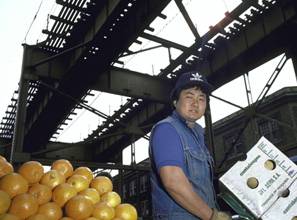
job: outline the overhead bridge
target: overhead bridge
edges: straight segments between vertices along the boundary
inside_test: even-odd
[[[150,25],[156,18],[167,19],[166,15],[161,13],[171,0],[149,0],[145,1],[117,0],[87,1],[83,0],[69,1],[56,0],[62,7],[58,16],[50,16],[54,23],[50,30],[43,30],[48,39],[35,45],[24,45],[23,64],[19,89],[14,96],[11,104],[1,122],[0,137],[4,147],[11,149],[11,158],[13,162],[20,163],[30,159],[40,160],[45,164],[50,164],[58,157],[69,159],[78,164],[82,162],[94,166],[106,163],[116,164],[122,161],[122,150],[147,134],[155,123],[170,113],[170,92],[177,78],[185,71],[198,70],[202,72],[216,89],[283,53],[292,60],[296,68],[296,52],[297,30],[296,1],[287,0],[264,1],[261,5],[255,0],[245,0],[202,36],[198,34],[181,0],[174,0],[196,39],[194,43],[188,47],[163,39],[156,35]],[[134,42],[139,43],[139,37],[158,43],[158,47],[178,49],[182,53],[175,59],[170,59],[170,64],[154,76],[116,67],[116,63],[121,63],[121,57],[142,52],[144,51],[130,51],[129,48]],[[81,142],[70,144],[51,142],[50,138],[61,131],[63,125],[67,124],[76,108],[84,108],[103,118],[104,122]],[[92,94],[92,90],[101,91],[130,97],[127,103],[123,104],[113,115],[108,116],[89,106],[85,99]],[[209,117],[208,124],[212,124]]]

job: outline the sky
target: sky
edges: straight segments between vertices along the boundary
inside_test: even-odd
[[[23,52],[22,43],[33,44],[42,41],[44,35],[41,35],[41,31],[51,24],[47,20],[48,14],[57,13],[59,9],[53,0],[14,0],[3,2],[0,9],[0,27],[2,33],[0,37],[0,63],[1,67],[0,76],[0,92],[1,96],[0,105],[0,118],[4,117],[7,107],[10,103],[14,92],[18,87],[18,82],[20,77]],[[223,18],[226,11],[231,11],[242,1],[238,0],[210,0],[206,1],[198,0],[184,0],[183,2],[198,31],[201,36],[209,30],[209,26],[214,25]],[[168,18],[164,20],[157,18],[151,25],[155,30],[154,34],[164,38],[186,46],[192,45],[195,39],[173,1],[164,11]],[[75,142],[82,140],[102,123],[102,120],[95,115],[82,109],[77,112],[77,117],[52,141]],[[158,56],[155,55],[156,51],[151,51],[134,56],[125,57],[121,60],[126,64],[118,67],[123,67],[153,75],[158,74],[160,70],[168,65],[168,50],[161,49],[157,50]],[[266,84],[281,58],[281,56],[272,60],[258,68],[249,72],[253,100],[256,100]],[[246,96],[243,76],[216,90],[213,94],[238,105],[244,107],[248,104]],[[88,104],[110,116],[120,105],[126,103],[126,97],[122,97],[98,92],[94,92],[95,96],[90,99]],[[286,86],[296,86],[296,79],[293,69],[291,59],[286,64],[269,93],[270,94]],[[239,109],[212,98],[210,102],[213,122],[218,120],[238,110]],[[136,160],[139,162],[148,156],[137,149],[139,147],[147,146],[147,141],[143,139],[136,143],[136,150],[141,153],[136,155]],[[147,47],[154,46],[154,43],[141,39],[143,45],[132,45],[130,49],[137,50]],[[181,53],[172,49],[172,55],[174,59]],[[124,157],[129,158],[130,148],[127,148],[124,153],[128,156]],[[200,118],[199,123],[204,127],[204,120]],[[101,104],[103,98],[105,105]],[[144,57],[150,56],[150,60]],[[127,163],[131,163],[128,158]],[[145,64],[142,60],[146,60]],[[83,125],[80,121],[84,121]]]
[[[45,27],[47,19],[47,15],[51,10],[54,0],[15,0],[11,1],[4,1],[1,3],[0,14],[0,26],[1,30],[0,43],[1,52],[0,55],[0,64],[1,68],[0,73],[0,92],[1,96],[0,107],[0,117],[3,117],[13,95],[14,91],[18,89],[18,84],[21,72],[22,59],[23,55],[23,43],[31,44],[35,44],[40,35],[42,29]],[[32,27],[31,25],[34,20],[36,21]],[[42,1],[42,6],[39,10],[41,3]],[[34,15],[38,12],[37,16]]]

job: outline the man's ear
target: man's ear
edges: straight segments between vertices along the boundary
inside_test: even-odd
[[[176,107],[176,102],[178,101],[174,100],[173,103],[174,107]]]

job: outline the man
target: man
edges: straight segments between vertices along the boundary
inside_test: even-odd
[[[150,145],[149,150],[151,165],[151,178],[153,209],[153,215],[154,219],[182,220],[201,219],[214,219],[227,220],[231,219],[229,215],[218,211],[212,180],[212,169],[213,161],[204,143],[203,128],[195,122],[204,115],[208,97],[214,88],[207,82],[206,78],[196,71],[183,74],[178,80],[171,94],[171,99],[173,106],[173,111],[172,115],[161,121],[154,126],[151,132]]]

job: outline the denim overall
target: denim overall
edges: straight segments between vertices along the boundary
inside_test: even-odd
[[[213,185],[212,180],[212,169],[213,161],[204,143],[203,130],[200,125],[196,124],[193,129],[187,125],[187,121],[175,111],[174,111],[172,115],[163,120],[158,123],[169,123],[173,125],[180,137],[184,154],[184,161],[182,169],[195,191],[202,200],[212,208],[217,208],[216,205]],[[200,219],[185,210],[172,200],[165,190],[161,182],[161,180],[155,165],[153,156],[151,143],[150,142],[149,154],[150,152],[151,168],[151,182],[152,192],[153,214],[153,219],[182,220]],[[154,136],[154,127],[150,135]]]

